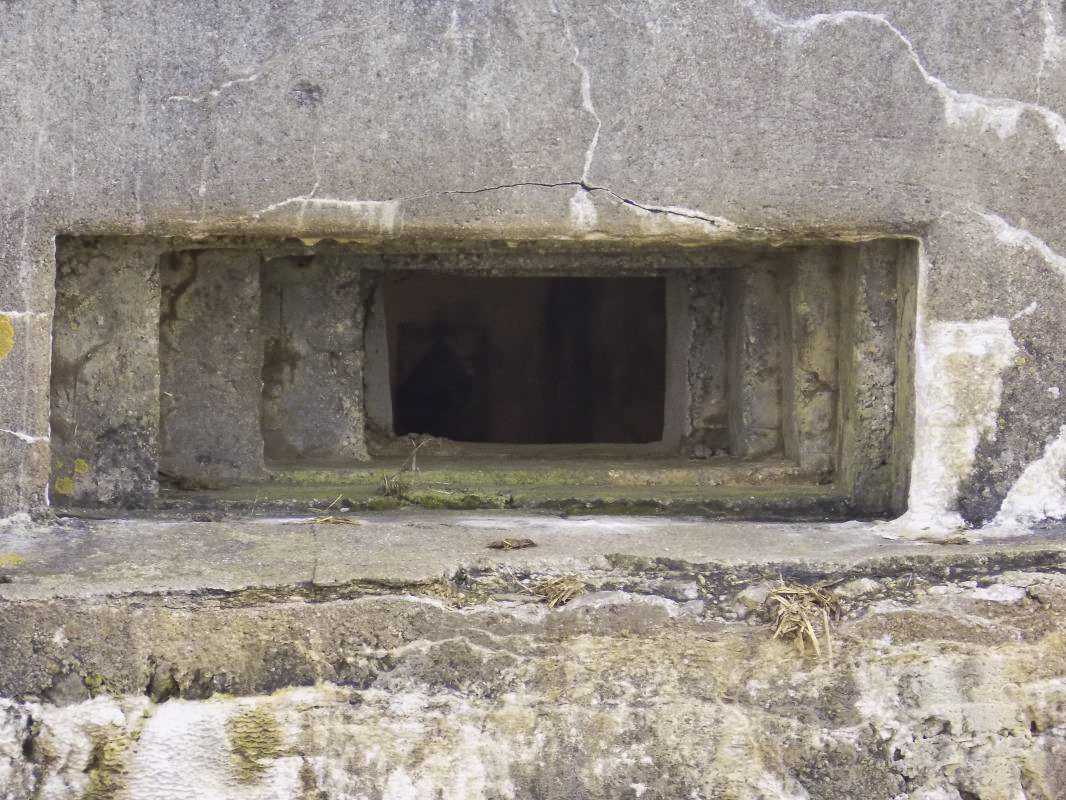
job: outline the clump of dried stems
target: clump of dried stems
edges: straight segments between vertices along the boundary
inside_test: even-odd
[[[557,578],[543,581],[533,586],[533,593],[547,601],[549,607],[553,608],[565,604],[585,590],[585,584],[574,576],[562,576]]]
[[[383,476],[379,487],[379,493],[386,497],[403,498],[411,486],[400,478],[406,472],[418,473],[417,458],[417,453],[423,446],[432,441],[432,436],[420,440],[411,442],[411,451],[408,457],[403,463],[397,472],[391,475]]]
[[[497,549],[506,551],[534,547],[538,546],[533,540],[528,538],[505,538],[490,543],[487,547],[491,549]]]
[[[776,605],[771,612],[771,623],[774,629],[773,637],[792,641],[801,655],[806,653],[809,646],[819,658],[822,653],[819,637],[814,623],[819,620],[824,633],[826,653],[831,660],[833,655],[829,621],[830,615],[838,618],[840,608],[838,600],[831,590],[824,585],[806,586],[789,582],[772,590],[768,600]]]

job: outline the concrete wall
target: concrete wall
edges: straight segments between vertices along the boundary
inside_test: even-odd
[[[833,2],[636,3],[617,7],[559,2],[500,5],[418,2],[220,3],[0,3],[0,403],[0,514],[43,506],[49,477],[49,370],[57,233],[147,233],[190,236],[248,232],[319,237],[518,239],[603,237],[640,241],[859,239],[892,234],[919,239],[915,478],[910,501],[914,519],[943,523],[1028,520],[1066,513],[1064,489],[1066,290],[1066,22],[1060,2],[870,3],[853,8]]]

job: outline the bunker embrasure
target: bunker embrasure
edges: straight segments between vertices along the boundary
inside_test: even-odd
[[[200,502],[232,502],[268,491],[272,502],[299,502],[334,489],[369,502],[390,475],[439,493],[459,492],[465,504],[547,505],[569,501],[705,502],[747,494],[757,501],[732,507],[738,513],[887,513],[901,509],[908,481],[915,247],[906,240],[768,247],[640,248],[483,244],[475,247],[407,250],[332,242],[216,240],[194,243],[117,237],[62,238],[59,248],[52,389],[54,496],[63,505],[142,507],[201,493]]]

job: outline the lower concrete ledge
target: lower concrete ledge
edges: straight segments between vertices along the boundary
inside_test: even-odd
[[[978,539],[947,545],[886,540],[883,526],[860,523],[798,525],[492,514],[406,513],[348,517],[354,524],[315,524],[303,519],[59,520],[50,526],[0,525],[0,710],[0,797],[9,798],[664,798],[1061,798],[1066,780],[1066,529],[1050,528],[1007,540]],[[782,580],[830,583],[842,606],[819,656],[772,637],[767,593]],[[584,591],[564,605],[550,609],[532,590],[542,580],[566,575],[579,581]],[[486,549],[502,537],[533,539],[537,547],[508,551]]]

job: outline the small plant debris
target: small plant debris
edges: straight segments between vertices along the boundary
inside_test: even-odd
[[[535,547],[537,546],[533,540],[528,538],[505,538],[490,543],[487,547],[491,549],[505,550],[507,551]]]
[[[378,491],[382,496],[396,498],[402,500],[408,499],[407,494],[411,487],[409,483],[400,478],[405,473],[418,473],[417,458],[418,451],[429,442],[433,441],[433,437],[424,437],[420,439],[411,439],[410,444],[410,453],[397,472],[390,475],[382,476]]]
[[[399,498],[404,498],[409,490],[409,484],[400,479],[400,473],[383,476],[380,483],[378,491],[381,496]]]
[[[337,495],[339,496],[324,509],[313,508],[307,509],[317,516],[307,521],[311,524],[332,524],[357,525],[361,523],[350,518],[339,516],[329,513],[339,504],[344,495]]]
[[[824,585],[806,586],[789,582],[772,590],[768,600],[776,605],[772,612],[773,637],[792,641],[801,655],[805,654],[808,646],[812,648],[816,656],[820,657],[822,652],[818,635],[812,622],[820,619],[824,632],[827,657],[833,656],[829,622],[830,613],[838,619],[840,610],[839,601],[831,590]]]
[[[360,525],[358,521],[349,518],[332,515],[323,515],[312,518],[309,522],[313,524],[354,525]]]
[[[585,591],[585,584],[574,576],[563,576],[540,582],[533,587],[533,593],[543,598],[547,601],[549,608],[555,608],[568,602]]]

